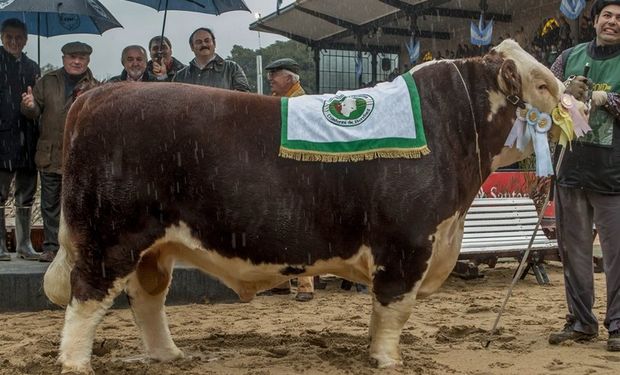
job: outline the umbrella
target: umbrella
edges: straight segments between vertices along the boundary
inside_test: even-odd
[[[168,10],[177,10],[218,15],[229,11],[242,10],[251,12],[243,0],[126,0],[128,1],[144,5],[160,11],[164,10],[164,17],[160,42],[163,40]]]
[[[40,36],[48,37],[71,34],[101,34],[109,29],[123,27],[98,0],[65,0],[61,1],[55,0],[0,0],[0,22],[10,18],[16,18],[25,23],[30,34],[39,35],[38,46],[38,57],[40,61]]]

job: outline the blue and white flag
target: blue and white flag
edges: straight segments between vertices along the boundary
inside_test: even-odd
[[[484,17],[482,13],[481,13],[478,25],[472,21],[470,26],[471,42],[474,45],[481,46],[490,44],[492,39],[493,27],[493,20],[492,20],[485,24]]]
[[[361,78],[363,70],[363,61],[361,57],[356,57],[355,60],[355,75],[357,80],[359,81],[360,77]]]
[[[585,0],[562,0],[560,6],[560,10],[565,17],[572,20],[576,20],[584,9],[586,4],[585,5]]]
[[[411,35],[409,42],[406,42],[405,44],[408,51],[409,59],[409,63],[412,65],[417,61],[420,55],[420,44],[419,40],[418,40],[412,36]]]

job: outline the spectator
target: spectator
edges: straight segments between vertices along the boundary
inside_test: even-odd
[[[557,173],[556,194],[556,209],[558,221],[558,242],[564,269],[564,276],[568,313],[564,329],[549,336],[549,344],[559,344],[568,340],[585,341],[595,339],[598,334],[598,319],[593,313],[594,293],[592,257],[593,250],[592,231],[594,222],[599,235],[603,256],[607,290],[607,309],[604,324],[608,331],[607,351],[620,351],[620,93],[620,0],[597,0],[592,8],[596,38],[590,42],[580,44],[562,52],[551,68],[557,77],[566,82],[566,91],[582,101],[591,98],[592,107],[589,120],[592,131],[572,143],[572,151],[566,152],[560,169]],[[583,77],[585,63],[590,64],[588,77]],[[593,82],[593,91],[588,96],[589,82]]]
[[[24,54],[23,50],[27,42],[27,29],[25,24],[17,19],[6,19],[0,27],[0,38],[2,42],[0,49],[0,129],[1,133],[0,144],[0,261],[11,261],[6,242],[5,209],[12,180],[15,179],[15,218],[16,252],[18,257],[30,260],[38,260],[40,254],[33,249],[30,237],[31,211],[37,184],[37,172],[34,160],[38,131],[36,122],[22,115],[20,111],[21,93],[33,86],[40,73],[39,66]]]
[[[267,76],[272,92],[273,96],[294,97],[305,95],[305,92],[300,83],[300,79],[299,75],[300,67],[296,61],[290,58],[284,58],[274,61],[266,66]],[[302,276],[297,278],[297,293],[295,297],[296,301],[304,302],[312,300],[314,296],[313,276]],[[288,281],[272,289],[272,293],[277,294],[290,294],[290,282]]]
[[[147,64],[147,70],[150,76],[148,80],[155,81],[171,81],[178,71],[185,67],[185,65],[172,56],[172,46],[170,40],[164,36],[162,41],[162,36],[154,36],[149,42],[149,48],[151,60]]]
[[[243,69],[235,62],[230,60],[225,60],[215,53],[216,45],[216,41],[213,32],[207,28],[199,28],[190,35],[189,42],[191,48],[196,57],[190,62],[188,66],[178,72],[173,81],[178,82],[187,83],[241,91],[249,91],[249,85]]]
[[[44,262],[51,262],[58,251],[58,234],[60,214],[60,198],[61,194],[63,135],[67,110],[75,99],[77,93],[82,85],[97,83],[88,67],[92,50],[89,45],[79,42],[71,42],[64,45],[61,50],[62,54],[63,67],[48,73],[35,83],[33,90],[29,85],[26,92],[22,94],[21,110],[23,114],[32,119],[40,118],[40,136],[38,140],[35,161],[40,174],[41,182],[41,209],[44,226],[44,233],[43,252],[39,259]]]
[[[121,55],[121,63],[124,68],[120,75],[110,78],[108,82],[116,82],[129,81],[133,82],[142,81],[149,81],[149,75],[147,69],[147,54],[145,49],[138,45],[131,45],[124,48]]]

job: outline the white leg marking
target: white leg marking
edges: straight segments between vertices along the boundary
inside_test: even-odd
[[[170,283],[168,285],[162,293],[153,296],[146,292],[141,286],[136,273],[133,273],[129,279],[126,290],[131,299],[131,307],[135,322],[139,329],[147,355],[154,360],[165,362],[184,357],[183,354],[178,348],[173,341],[170,332],[165,311],[164,303],[167,295]],[[171,275],[172,269],[172,258],[168,257],[169,261],[164,265],[160,263],[160,266],[165,267]]]
[[[73,298],[67,307],[65,317],[65,323],[63,328],[61,340],[59,361],[62,366],[62,373],[94,374],[90,362],[93,342],[97,326],[101,321],[106,312],[113,303],[115,298],[121,291],[127,279],[122,279],[116,281],[111,289],[109,289],[107,295],[102,301],[90,300],[81,302]]]
[[[399,344],[402,330],[412,311],[418,287],[414,287],[412,291],[408,293],[404,296],[403,300],[384,306],[379,303],[376,298],[373,298],[373,308],[370,325],[370,333],[371,337],[370,354],[371,358],[376,359],[378,368],[386,368],[402,366],[403,363],[401,358]]]

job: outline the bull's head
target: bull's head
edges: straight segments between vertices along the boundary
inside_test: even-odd
[[[509,101],[520,106],[528,105],[549,114],[560,102],[564,87],[551,71],[524,50],[514,40],[506,40],[493,49],[492,53],[496,53],[504,59],[497,78],[499,87],[504,95],[490,96],[495,102],[491,106],[496,109],[508,105]],[[531,154],[533,150],[531,142],[522,151],[516,147],[504,147],[501,153],[493,159],[492,168],[494,170],[502,166],[509,165],[525,158]]]

